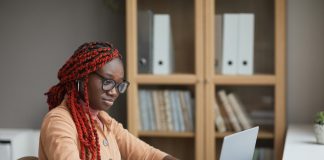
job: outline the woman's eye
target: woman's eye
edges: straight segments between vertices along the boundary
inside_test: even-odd
[[[108,80],[106,80],[102,83],[105,85],[109,85],[113,83],[112,82]]]

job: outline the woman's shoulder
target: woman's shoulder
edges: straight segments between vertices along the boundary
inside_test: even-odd
[[[72,127],[74,123],[71,115],[67,106],[66,106],[61,105],[54,108],[46,114],[44,118],[43,119],[43,126],[45,123],[45,125],[49,123],[50,122],[61,123],[69,123]]]
[[[46,118],[57,117],[63,117],[70,118],[68,117],[72,118],[72,116],[71,116],[68,108],[66,107],[68,106],[64,106],[60,105],[61,106],[58,106],[54,108],[45,115],[45,120]]]
[[[77,135],[77,131],[72,117],[70,113],[68,108],[65,106],[61,106],[61,105],[54,108],[46,114],[43,120],[41,127],[41,133],[44,137],[44,134],[48,136],[55,134],[61,134],[59,135],[66,133],[74,133],[70,135]]]

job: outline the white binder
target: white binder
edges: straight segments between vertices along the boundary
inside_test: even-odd
[[[172,43],[171,30],[170,15],[166,14],[154,14],[153,23],[153,74],[169,74],[173,72],[172,51]]]
[[[138,73],[152,73],[152,63],[153,33],[153,13],[151,10],[147,10],[143,11],[141,9],[138,13]]]
[[[215,19],[215,52],[215,70],[217,74],[222,73],[222,68],[223,64],[222,60],[223,48],[222,50],[223,44],[223,15],[219,14],[216,14]]]
[[[238,50],[239,26],[238,22],[239,16],[238,14],[224,14],[224,21],[223,19],[224,24],[223,29],[224,33],[223,38],[223,42],[222,67],[221,65],[222,70],[222,74],[230,75],[234,75],[237,74],[238,62],[237,58]]]
[[[252,14],[245,13],[243,14],[239,14],[239,28],[238,57],[238,74],[247,75],[251,75],[253,74],[254,62],[253,63],[254,55],[254,15]]]

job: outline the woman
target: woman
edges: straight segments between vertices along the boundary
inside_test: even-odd
[[[87,43],[80,46],[58,72],[59,83],[51,88],[46,94],[50,112],[48,112],[43,121],[40,134],[39,155],[39,159],[49,159],[58,160],[65,159],[69,160],[82,159],[89,159],[93,160],[98,159],[108,160],[123,159],[138,160],[147,159],[155,159],[172,160],[176,158],[150,146],[139,139],[133,136],[119,123],[108,115],[105,111],[111,107],[119,95],[125,92],[129,84],[124,78],[124,70],[120,55],[117,49],[113,48],[111,44],[104,42],[93,42]]]

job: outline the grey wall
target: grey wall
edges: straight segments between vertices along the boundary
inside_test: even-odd
[[[0,128],[39,128],[41,123],[42,118],[48,110],[46,102],[46,98],[43,94],[47,91],[49,87],[57,83],[57,71],[78,46],[85,42],[95,40],[110,41],[124,53],[125,47],[125,24],[123,7],[114,12],[108,7],[104,5],[103,0],[31,0],[27,1],[19,0],[0,0],[0,73],[1,77],[0,84],[1,91],[0,96]],[[114,108],[112,112],[118,119],[125,120],[120,116],[125,114],[125,105],[120,102]],[[124,5],[119,6],[124,7]]]
[[[288,0],[287,8],[288,12],[287,33],[288,64],[287,91],[287,105],[288,123],[312,123],[316,111],[324,110],[324,16],[324,0]]]
[[[58,69],[81,43],[93,40],[103,40],[112,42],[125,54],[125,25],[124,5],[120,4],[120,11],[113,12],[103,4],[102,0],[59,0],[55,1],[33,0],[26,1],[20,0],[0,0],[0,73],[1,77],[0,84],[1,91],[0,96],[0,128],[39,128],[43,116],[47,111],[46,97],[42,95],[49,87],[58,82],[56,76]],[[287,81],[287,115],[289,123],[312,122],[315,111],[324,110],[324,17],[324,0],[287,0]],[[125,124],[125,97],[121,97],[118,102],[112,109],[112,115]]]

